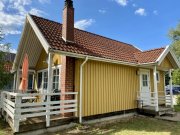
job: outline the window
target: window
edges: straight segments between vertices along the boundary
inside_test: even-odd
[[[42,86],[42,72],[38,73],[38,88],[39,90]]]
[[[47,90],[48,84],[48,72],[46,71],[41,71],[43,72],[39,72],[38,75],[38,89],[42,89]]]
[[[148,87],[148,75],[147,74],[143,74],[142,77],[142,81],[143,87]]]
[[[43,84],[43,89],[47,90],[48,84],[48,72],[46,72],[48,71],[44,72],[43,81],[44,79]]]
[[[32,90],[33,88],[33,74],[29,74],[28,77],[28,90]]]
[[[156,77],[158,84],[160,81],[160,74],[157,70]]]
[[[59,69],[54,69],[53,72],[53,91],[55,89],[59,89]]]
[[[39,72],[38,75],[38,89],[43,90],[47,90],[48,88],[48,73],[47,69],[44,70]],[[52,90],[57,89],[59,90],[60,88],[59,89],[60,85],[60,71],[59,67],[57,68],[53,68],[52,73]]]

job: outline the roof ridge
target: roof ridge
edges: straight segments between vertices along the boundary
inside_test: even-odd
[[[73,29],[75,29],[79,31],[80,31],[91,34],[97,36],[110,40],[116,42],[125,44],[129,46],[131,46],[140,51],[142,50],[139,49],[135,46],[131,44],[127,43],[114,39],[104,36],[103,36],[99,34],[94,33],[87,31],[76,28]],[[45,20],[56,23],[62,25],[62,23],[57,22],[53,20],[48,19],[43,17],[41,17],[34,15],[30,14],[30,16],[33,16],[44,19]]]

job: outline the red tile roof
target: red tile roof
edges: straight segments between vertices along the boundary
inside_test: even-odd
[[[150,62],[155,61],[156,57],[157,59],[159,55],[159,53],[148,53],[142,52],[138,49],[132,45],[114,40],[98,35],[88,32],[80,30],[75,28],[74,30],[75,36],[75,43],[66,43],[62,38],[62,24],[42,18],[32,15],[31,16],[43,35],[49,44],[52,49],[68,52],[86,55],[109,59],[114,60],[133,63],[143,62]],[[151,58],[147,58],[143,59],[144,54],[149,54],[148,57],[152,57],[152,60]],[[153,54],[153,57],[150,55]]]
[[[137,60],[138,63],[146,63],[155,62],[163,52],[165,49],[166,48],[157,48],[159,49],[155,49],[142,52],[136,53],[134,55]]]

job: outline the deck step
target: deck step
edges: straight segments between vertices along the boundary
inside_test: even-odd
[[[171,108],[160,108],[159,113],[158,112],[159,116],[166,115],[168,115],[171,116],[169,115],[173,116],[170,114],[174,113],[174,110]]]
[[[177,116],[177,113],[172,111],[168,112],[166,112],[165,115],[168,116],[173,117]]]

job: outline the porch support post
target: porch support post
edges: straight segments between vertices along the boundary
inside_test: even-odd
[[[18,71],[14,72],[14,76],[13,87],[13,92],[14,92],[16,88],[17,76],[17,72]]]
[[[49,103],[51,98],[52,97],[48,94],[51,93],[52,89],[52,53],[49,53],[48,56],[48,81],[47,96],[47,101],[45,102]],[[47,112],[46,119],[46,127],[49,127],[50,125],[50,108],[49,110],[50,105],[48,103],[46,106],[46,114]]]
[[[158,94],[157,81],[157,74],[156,76],[157,72],[157,68],[155,65],[153,70],[154,82],[154,89],[155,95],[156,105],[155,109],[157,113],[159,111],[158,98]]]
[[[172,83],[172,70],[170,68],[169,73],[170,81],[169,79],[170,90],[171,104],[171,108],[174,108],[173,103],[173,96]]]

